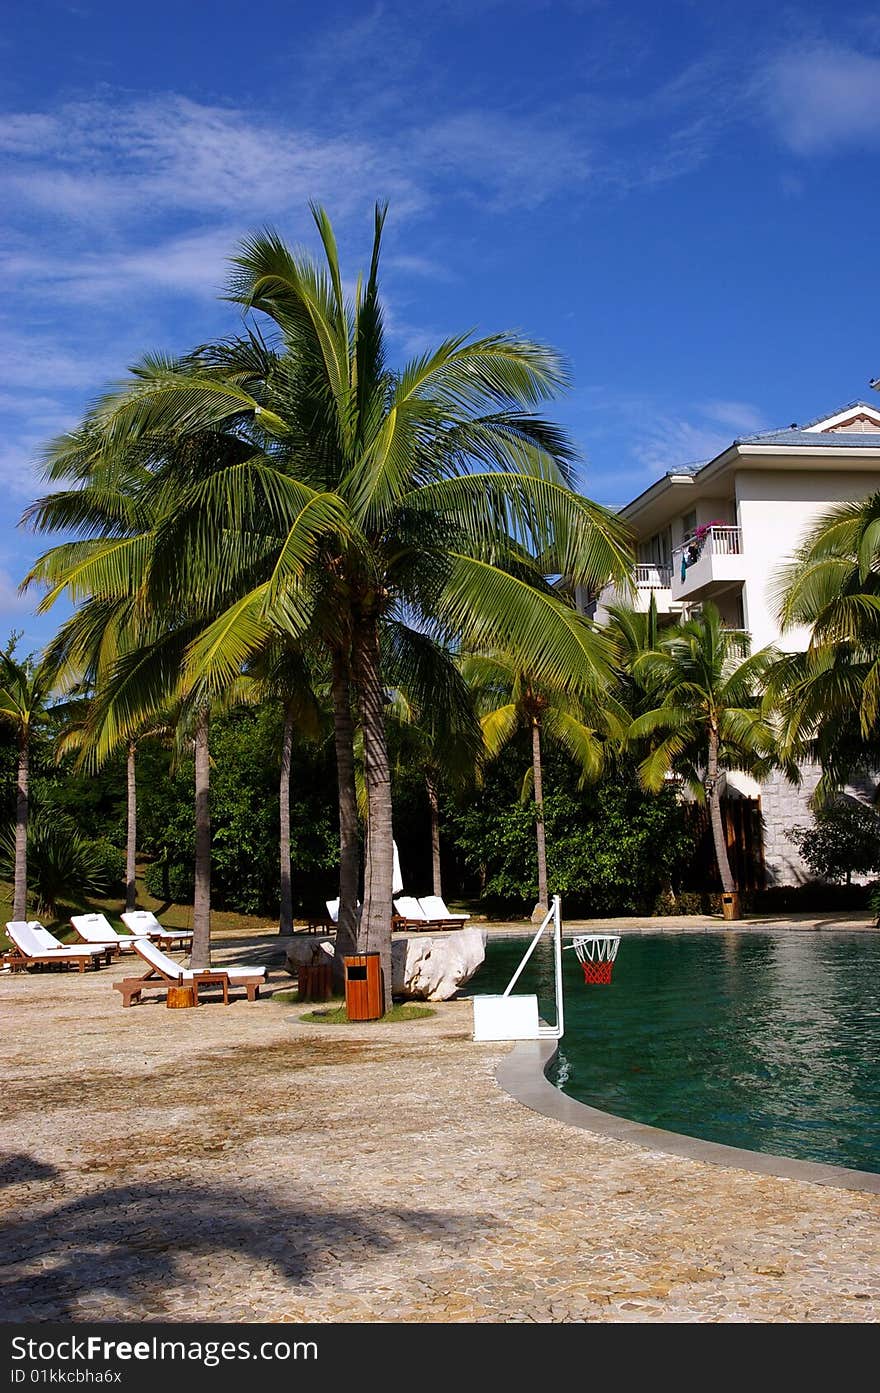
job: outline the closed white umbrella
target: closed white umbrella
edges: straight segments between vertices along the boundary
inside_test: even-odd
[[[404,886],[401,872],[399,856],[397,845],[393,840],[393,879],[392,892],[395,896],[403,892]]]

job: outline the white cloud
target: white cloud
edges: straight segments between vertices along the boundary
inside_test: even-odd
[[[13,615],[19,617],[33,614],[36,601],[32,595],[19,595],[18,590],[18,584],[6,569],[0,569],[0,616]]]
[[[5,188],[19,200],[60,217],[81,221],[101,216],[115,225],[137,215],[153,219],[164,212],[185,210],[206,217],[219,213],[246,219],[249,225],[291,209],[302,210],[309,199],[332,197],[341,215],[361,205],[369,189],[382,188],[405,210],[421,202],[409,177],[389,172],[375,147],[352,136],[326,137],[232,109],[202,105],[180,96],[171,95],[131,103],[98,100],[64,106],[54,118],[18,113],[0,120],[0,147],[12,157]]]
[[[809,43],[777,57],[766,66],[757,83],[758,95],[782,142],[791,150],[800,155],[823,153],[849,145],[873,146],[880,141],[880,58],[830,43]]]
[[[496,205],[534,207],[572,184],[586,182],[594,171],[588,140],[569,123],[552,116],[529,118],[483,110],[470,110],[434,123],[413,138],[415,164],[465,177],[473,187],[489,192]]]
[[[724,426],[728,426],[735,432],[739,434],[753,433],[766,428],[765,421],[759,409],[749,403],[735,400],[712,400],[702,404],[699,409],[709,420],[715,421]]]
[[[705,462],[717,455],[732,442],[729,433],[723,433],[704,424],[694,422],[685,418],[668,415],[658,415],[642,429],[636,432],[634,453],[639,460],[658,475],[681,466]]]
[[[0,270],[20,284],[53,284],[53,293],[67,300],[92,302],[96,299],[117,297],[123,289],[128,296],[137,291],[165,291],[214,298],[221,293],[228,275],[228,262],[240,237],[240,229],[232,225],[160,239],[135,251],[101,250],[62,255],[48,250],[34,251],[20,247],[0,254]]]

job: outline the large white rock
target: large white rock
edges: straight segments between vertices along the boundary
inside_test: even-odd
[[[286,970],[295,976],[298,966],[310,966],[323,961],[325,956],[330,961],[334,955],[334,944],[332,938],[298,934],[294,934],[286,941]]]
[[[420,934],[396,939],[392,944],[392,985],[394,995],[423,1000],[445,1000],[451,998],[460,987],[469,981],[485,959],[486,930],[470,927],[435,936]],[[298,966],[312,964],[326,955],[331,959],[335,953],[333,939],[294,935],[287,943],[286,968],[294,976]]]
[[[473,927],[456,930],[440,936],[433,937],[422,934],[395,941],[392,945],[392,975],[394,992],[405,997],[427,1000],[446,1000],[451,998],[458,988],[469,981],[485,959],[486,931]]]

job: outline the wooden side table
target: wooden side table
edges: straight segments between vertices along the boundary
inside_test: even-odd
[[[224,1006],[229,1004],[229,996],[228,992],[229,982],[228,973],[221,971],[204,970],[195,973],[192,979],[195,1005],[199,1005],[199,988],[208,985],[221,985]]]

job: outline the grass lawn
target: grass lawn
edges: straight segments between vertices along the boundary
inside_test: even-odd
[[[408,1002],[396,1003],[384,1016],[372,1021],[354,1023],[359,1024],[372,1024],[395,1023],[426,1018],[437,1014],[433,1008]],[[344,1004],[334,1007],[321,1008],[304,1014],[301,1019],[306,1022],[318,1024],[349,1024]]]
[[[117,896],[106,899],[83,899],[75,904],[59,907],[57,918],[41,917],[40,921],[63,941],[75,942],[78,938],[69,923],[71,915],[95,912],[104,913],[112,925],[121,932],[127,931],[120,917],[125,901]],[[211,910],[212,936],[217,938],[230,937],[246,937],[277,933],[279,923],[264,916],[244,915],[229,911]],[[192,927],[192,905],[169,903],[154,897],[145,888],[142,879],[137,877],[137,908],[151,910],[165,927],[187,929]],[[11,882],[0,880],[0,948],[5,949],[11,946],[5,931],[5,923],[12,918],[13,887]],[[31,904],[28,911],[30,917],[39,918]]]

